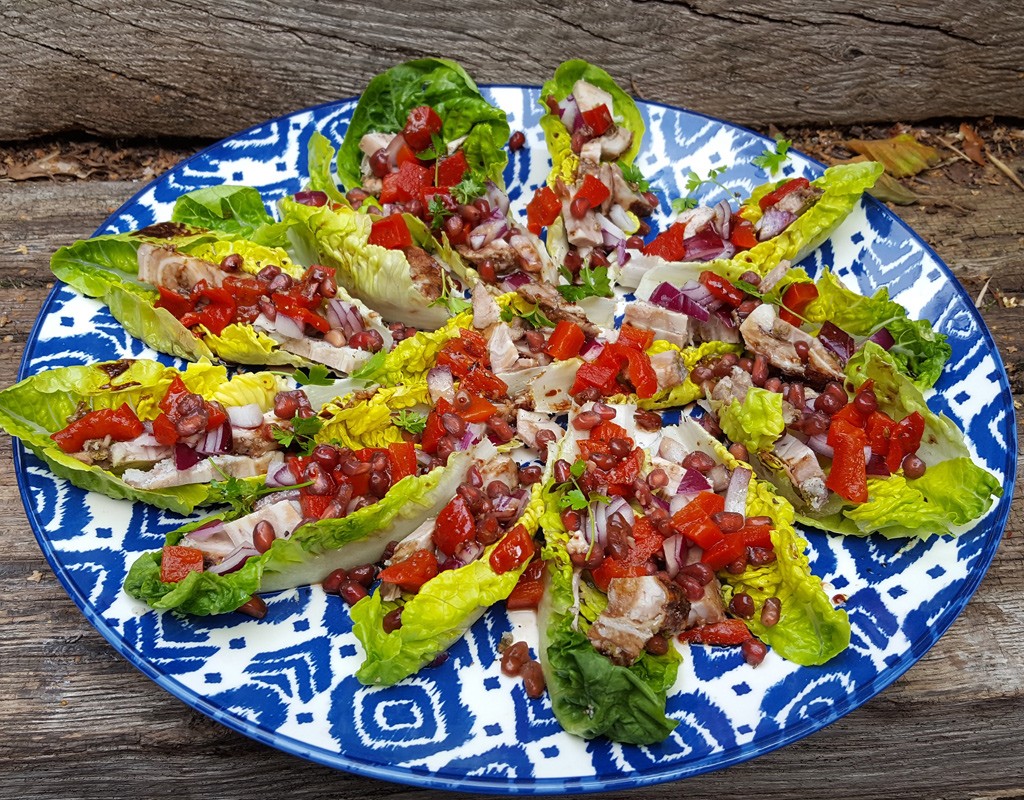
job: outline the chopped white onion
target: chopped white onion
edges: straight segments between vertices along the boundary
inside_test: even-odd
[[[254,429],[260,427],[264,420],[263,413],[258,404],[253,403],[242,406],[227,406],[225,410],[232,426],[247,429]]]

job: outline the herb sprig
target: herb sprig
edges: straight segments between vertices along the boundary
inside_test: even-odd
[[[776,141],[774,148],[765,148],[762,154],[752,159],[752,163],[761,168],[771,176],[782,168],[788,159],[788,153],[793,141],[779,137]]]
[[[534,304],[532,310],[525,312],[521,312],[514,310],[511,306],[507,306],[501,310],[500,319],[505,322],[510,322],[517,317],[522,319],[529,324],[535,329],[555,327],[555,323],[545,316],[540,309],[539,304]]]
[[[402,409],[393,416],[393,424],[398,427],[414,435],[419,434],[424,432],[427,421],[427,415],[411,411],[407,409]]]
[[[608,268],[603,266],[583,267],[578,274],[582,284],[561,285],[556,288],[568,302],[576,302],[588,297],[611,297],[613,293]],[[564,266],[560,271],[567,280],[572,281],[573,276]]]
[[[285,428],[278,426],[272,426],[272,434],[275,440],[287,449],[294,449],[302,455],[309,455],[316,446],[314,438],[323,426],[323,420],[315,415],[303,417],[297,415],[291,419],[291,428]]]
[[[598,502],[606,504],[611,502],[611,497],[594,492],[584,493],[579,483],[579,479],[586,470],[586,462],[578,458],[570,467],[570,479],[563,486],[570,487],[559,499],[559,507],[564,510],[569,509],[577,511],[585,510],[593,503]]]

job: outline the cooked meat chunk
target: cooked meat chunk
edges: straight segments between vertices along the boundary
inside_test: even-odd
[[[802,376],[813,382],[822,383],[831,380],[843,381],[845,376],[839,363],[833,354],[818,340],[778,317],[774,306],[765,302],[752,311],[740,326],[740,333],[749,349],[766,357],[770,364],[789,375]],[[808,357],[806,363],[798,355],[794,344],[800,340],[808,345]]]
[[[675,634],[682,629],[689,614],[690,605],[682,589],[673,583],[667,583],[655,576],[613,578],[609,585],[607,606],[596,619],[588,632],[588,638],[596,649],[617,665],[628,666],[638,659],[649,639],[657,633]]]
[[[190,257],[177,252],[173,247],[160,247],[147,243],[142,243],[137,252],[138,274],[139,279],[154,286],[162,286],[175,291],[186,294],[202,279],[211,287],[219,287],[227,274],[216,265],[204,260]]]
[[[826,477],[815,453],[805,444],[795,437],[787,433],[776,443],[772,455],[761,455],[761,460],[770,467],[780,467],[789,479],[798,495],[814,509],[822,509],[828,498],[828,491],[825,483]]]
[[[517,288],[517,292],[527,300],[538,305],[546,317],[556,323],[563,319],[574,322],[579,325],[588,336],[595,337],[601,333],[599,329],[589,321],[584,313],[576,306],[567,302],[555,288],[547,284],[529,283]]]
[[[511,371],[519,358],[519,351],[512,337],[510,328],[507,324],[499,322],[492,330],[488,341],[488,345],[491,368],[496,374]]]
[[[471,293],[473,316],[473,327],[479,330],[483,330],[499,322],[501,310],[497,303],[482,281],[474,286]]]
[[[410,265],[410,275],[413,282],[429,302],[437,301],[442,295],[442,276],[443,265],[425,250],[417,246],[411,246],[404,249],[405,254]]]
[[[798,217],[814,205],[823,194],[823,190],[810,184],[809,186],[798,188],[785,194],[772,208],[792,214]]]
[[[602,161],[612,161],[617,159],[630,148],[633,140],[633,132],[623,126],[612,125],[603,135],[592,140],[600,145]]]
[[[279,452],[265,454],[258,458],[234,455],[220,455],[205,459],[185,470],[177,469],[172,458],[158,462],[152,469],[146,471],[131,469],[125,471],[121,478],[129,485],[141,489],[160,489],[197,483],[207,483],[216,479],[222,479],[224,474],[238,478],[253,477],[267,473],[269,468],[283,459]]]

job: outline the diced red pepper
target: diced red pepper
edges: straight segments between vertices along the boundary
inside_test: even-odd
[[[640,577],[646,574],[645,567],[638,565],[628,565],[611,556],[607,556],[598,567],[591,571],[594,584],[604,592],[608,591],[611,580],[622,577]]]
[[[563,319],[558,322],[545,348],[545,352],[556,360],[566,360],[577,356],[585,341],[586,335],[577,323]]]
[[[327,319],[315,312],[308,309],[304,303],[298,301],[294,295],[290,294],[274,293],[271,298],[278,312],[292,319],[301,325],[305,323],[324,334],[331,330],[331,326]]]
[[[739,306],[746,297],[746,293],[737,287],[729,280],[711,271],[707,270],[700,273],[699,281],[716,299],[734,308]]]
[[[417,459],[414,445],[410,442],[391,443],[388,448],[388,452],[391,469],[391,483],[396,483],[404,477],[415,475],[417,471]]]
[[[190,572],[204,572],[203,552],[198,549],[179,545],[169,545],[163,547],[161,556],[160,581],[166,583],[176,583],[186,578]]]
[[[467,408],[461,409],[457,408],[455,413],[467,422],[471,423],[480,422],[484,422],[492,416],[497,413],[497,408],[492,403],[485,399],[467,392],[470,398],[470,404]]]
[[[718,525],[708,517],[704,517],[681,526],[680,530],[683,536],[698,546],[703,550],[707,550],[723,541],[724,535]]]
[[[541,233],[542,228],[552,224],[561,212],[561,201],[550,187],[544,185],[539,188],[527,206],[527,228],[537,236]]]
[[[724,497],[710,491],[701,491],[687,504],[672,516],[673,524],[681,524],[724,511],[725,503]]]
[[[594,108],[581,112],[582,119],[593,132],[595,136],[602,136],[613,124],[613,119],[609,110],[606,104],[602,104]]]
[[[866,417],[859,411],[854,403],[848,403],[832,416],[830,422],[841,420],[855,427],[864,428],[866,424]]]
[[[779,312],[780,318],[792,325],[799,327],[803,321],[798,315],[803,315],[808,305],[818,297],[818,289],[812,282],[800,282],[791,284],[784,292],[782,296],[782,306]]]
[[[733,214],[730,225],[730,242],[735,246],[740,249],[746,250],[751,249],[759,244],[753,223],[737,214]]]
[[[628,324],[623,324],[619,330],[619,336],[615,343],[626,346],[642,351],[646,351],[654,341],[654,332],[650,330],[638,328]]]
[[[430,550],[417,550],[407,559],[391,565],[381,571],[378,577],[382,582],[389,583],[399,586],[403,591],[415,593],[427,582],[438,575],[439,569],[436,556]]]
[[[185,384],[179,375],[175,375],[164,396],[159,403],[160,409],[165,413],[170,411],[174,406],[178,396],[185,394],[191,394],[191,392]]]
[[[452,340],[458,342],[466,353],[473,357],[477,362],[485,366],[489,366],[489,351],[487,341],[482,334],[474,330],[463,328],[459,330],[459,336],[457,340]]]
[[[506,601],[506,609],[511,610],[525,610],[538,608],[544,592],[544,583],[539,580],[529,580],[525,581],[521,579],[513,589]]]
[[[153,422],[153,432],[154,436],[160,444],[167,446],[177,443],[180,437],[175,426],[166,413],[161,413]]]
[[[437,443],[447,434],[440,419],[444,414],[452,411],[454,407],[442,396],[428,415],[425,428],[421,438],[421,446],[424,452],[433,455],[437,450]]]
[[[890,448],[890,441],[896,424],[887,414],[876,409],[868,416],[865,427],[868,443],[872,449],[872,453],[879,456],[887,456]]]
[[[639,448],[635,448],[623,459],[614,465],[607,473],[609,483],[622,485],[631,484],[639,477],[644,460],[644,456],[643,451]]]
[[[469,167],[464,153],[460,148],[455,154],[441,159],[437,167],[437,186],[449,188],[455,186],[461,182]]]
[[[796,178],[786,182],[771,192],[770,192],[759,199],[759,207],[763,211],[776,204],[784,197],[792,192],[810,186],[809,181],[805,178]]]
[[[396,213],[377,219],[372,224],[368,243],[390,249],[402,249],[412,245],[412,237],[407,224],[402,214]]]
[[[380,198],[381,203],[390,203],[407,202],[413,199],[420,199],[424,190],[432,185],[433,175],[433,170],[422,165],[417,161],[408,161],[400,165],[397,172],[390,173],[384,176]]]
[[[257,304],[260,297],[267,292],[256,279],[248,275],[230,275],[224,279],[223,286],[233,297],[237,306],[249,306]]]
[[[620,366],[611,366],[595,361],[581,364],[577,371],[573,385],[569,392],[574,395],[588,388],[596,388],[602,395],[607,396],[613,395],[619,392],[619,386],[617,382],[617,378],[620,370]]]
[[[234,319],[236,304],[231,292],[224,288],[209,287],[201,280],[192,290],[191,299],[194,310],[183,315],[180,319],[183,326],[190,328],[196,325],[204,325],[213,335],[219,335]]]
[[[632,445],[633,441],[625,429],[621,426],[610,420],[604,420],[590,431],[590,440],[607,442],[614,438],[619,438],[627,440]]]
[[[728,619],[718,622],[694,627],[681,632],[678,636],[679,641],[700,644],[722,646],[738,645],[754,637],[741,619]]]
[[[489,560],[490,566],[497,575],[503,574],[519,567],[532,558],[536,550],[535,544],[523,525],[519,524],[513,527],[498,543],[492,551]]]
[[[404,164],[408,162],[419,163],[419,160],[412,148],[410,148],[406,142],[403,142],[395,155],[395,161],[399,168]]]
[[[643,248],[644,254],[658,256],[668,261],[681,261],[685,258],[686,250],[684,243],[685,225],[677,222],[672,224],[667,230],[661,233]]]
[[[478,365],[473,367],[461,378],[460,387],[470,393],[482,396],[492,400],[498,399],[507,394],[508,385],[494,374],[490,369]]]
[[[303,517],[311,519],[320,519],[327,508],[333,500],[333,497],[329,495],[317,495],[302,492],[299,499]]]
[[[431,148],[433,136],[441,133],[443,126],[443,122],[437,112],[431,106],[424,105],[413,108],[409,111],[406,122],[402,130],[402,134],[409,146],[418,153]]]
[[[158,286],[159,297],[153,305],[157,308],[163,308],[169,311],[175,318],[179,319],[186,314],[194,310],[192,302],[190,298],[177,292],[162,286]]]
[[[645,516],[638,516],[634,524],[633,531],[634,545],[623,560],[627,566],[644,565],[653,556],[662,549],[664,540],[653,523]]]
[[[90,412],[61,430],[50,435],[64,453],[75,453],[81,451],[86,441],[93,439],[101,439],[109,435],[114,441],[127,441],[135,438],[143,433],[144,425],[126,402],[116,409],[102,409]]]
[[[747,545],[743,531],[722,534],[722,540],[711,546],[703,552],[701,560],[713,569],[717,570],[724,569],[727,565],[744,557]]]
[[[865,448],[868,439],[864,431],[842,420],[835,420],[830,425],[827,442],[833,449],[833,460],[826,482],[827,487],[845,499],[858,504],[868,501]]]
[[[633,386],[638,397],[644,399],[652,397],[657,393],[658,387],[657,376],[651,363],[651,359],[646,353],[624,345],[614,344],[608,344],[605,351],[614,348],[613,352],[625,360],[625,377]]]
[[[744,542],[746,546],[768,549],[773,549],[773,543],[771,537],[771,532],[772,528],[771,524],[756,525],[750,524],[749,519],[741,531],[744,537]]]
[[[589,173],[586,174],[580,187],[574,195],[573,200],[583,199],[587,202],[590,208],[598,208],[611,194],[610,189],[598,178]]]
[[[433,534],[433,541],[436,547],[448,556],[453,556],[462,543],[474,537],[476,530],[475,520],[465,500],[460,496],[456,496],[442,509],[437,518]]]

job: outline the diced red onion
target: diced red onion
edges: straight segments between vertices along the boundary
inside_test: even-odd
[[[246,543],[239,546],[219,563],[208,568],[208,572],[216,574],[227,574],[236,571],[241,568],[248,559],[252,556],[258,556],[259,552],[250,543]]]
[[[474,227],[468,239],[472,250],[480,250],[488,244],[504,235],[508,230],[507,222],[504,218],[487,220]]]
[[[487,431],[487,426],[483,423],[468,423],[460,444],[460,450],[468,450],[474,444],[482,440]]]
[[[674,578],[681,568],[685,563],[687,547],[686,543],[682,535],[678,534],[674,534],[664,540],[663,547],[666,569],[668,576]]]
[[[677,493],[670,498],[669,511],[670,515],[674,515],[684,508],[695,498],[696,493]]]
[[[509,199],[507,194],[503,191],[492,181],[487,181],[485,196],[492,208],[498,211],[500,217],[505,217],[509,209]]]
[[[590,533],[592,527],[597,543],[603,547],[607,544],[607,520],[609,515],[608,506],[600,502],[592,504],[590,512],[593,519],[593,525],[587,525],[583,528],[586,533],[588,541],[590,541]]]
[[[556,104],[557,112],[568,131],[573,132],[577,131],[578,123],[582,121],[578,106],[573,96],[569,95],[566,99]]]
[[[712,486],[705,476],[697,470],[690,468],[686,468],[683,476],[677,489],[677,494],[688,494],[711,490]]]
[[[430,454],[422,450],[418,449],[415,452],[418,465],[426,467],[429,466],[433,458]]]
[[[301,339],[305,336],[302,325],[300,323],[284,314],[279,312],[275,322],[275,328],[277,333],[286,338],[295,339]]]
[[[214,430],[207,431],[204,437],[196,447],[197,452],[204,455],[214,455],[228,453],[232,451],[233,438],[230,422],[226,422]]]
[[[724,327],[731,329],[738,327],[734,317],[729,309],[720,308],[714,310],[715,316]]]
[[[611,502],[608,507],[607,512],[609,516],[613,513],[619,513],[624,519],[631,529],[635,524],[635,515],[632,508],[626,500],[620,496],[616,496]]]
[[[462,565],[467,565],[478,559],[484,553],[484,546],[474,539],[470,538],[465,541],[458,547],[454,556]]]
[[[828,320],[822,326],[817,336],[818,340],[830,351],[834,354],[844,367],[856,350],[856,345],[853,338],[843,330]]]
[[[731,258],[735,253],[735,247],[728,241],[724,239],[715,231],[714,226],[709,225],[705,227],[694,236],[684,240],[683,244],[685,248],[685,257],[687,261],[708,261],[719,258]]]
[[[197,542],[204,542],[224,532],[224,525],[222,521],[216,520],[192,531],[187,534],[190,539]]]
[[[296,485],[297,481],[295,475],[287,462],[281,462],[280,464],[271,467],[266,476],[265,481],[266,486],[273,488]]]
[[[523,285],[530,283],[531,279],[529,275],[522,271],[517,271],[503,277],[502,287],[507,291],[512,291]]]
[[[450,403],[454,403],[455,394],[453,378],[452,372],[448,366],[432,367],[427,374],[427,387],[431,400],[435,405],[442,397]]]
[[[873,334],[869,339],[871,341],[877,344],[887,351],[895,344],[894,338],[887,328],[883,327]]]
[[[347,339],[357,333],[365,330],[365,326],[361,315],[355,305],[339,298],[333,298],[327,303],[326,317],[333,328],[341,329]]]
[[[258,404],[253,403],[242,406],[227,406],[225,410],[232,426],[247,429],[254,429],[260,427],[264,420],[263,413]]]
[[[730,476],[726,467],[722,464],[716,464],[707,475],[707,478],[711,484],[712,490],[716,492],[720,492],[726,489],[729,483]]]
[[[834,456],[833,448],[827,444],[827,433],[822,433],[808,438],[806,443],[809,448],[816,453],[830,459]]]
[[[586,341],[580,351],[579,356],[584,362],[592,362],[597,359],[604,347],[604,344],[595,339],[591,339]]]
[[[714,223],[717,232],[723,240],[729,240],[731,229],[732,208],[727,200],[721,200],[714,208],[716,217]]]
[[[780,234],[796,220],[797,216],[788,211],[771,207],[766,210],[761,218],[755,226],[759,241],[766,241]]]
[[[203,459],[194,449],[183,443],[175,444],[174,453],[175,468],[179,470],[187,470],[199,463]]]
[[[519,499],[510,494],[499,496],[491,500],[492,510],[499,513],[507,512],[515,509],[517,512],[520,503]]]
[[[746,514],[747,497],[752,474],[750,469],[743,467],[737,467],[733,472],[726,493],[724,511],[738,513],[744,515]]]
[[[679,289],[664,281],[654,290],[649,299],[651,303],[673,311],[685,314],[703,322],[709,321],[710,317],[708,309],[685,294]]]

